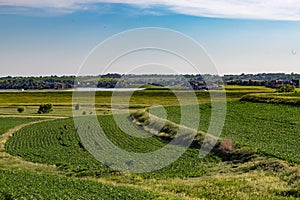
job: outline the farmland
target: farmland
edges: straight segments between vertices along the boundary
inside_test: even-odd
[[[255,103],[232,101],[233,102],[228,102],[227,107],[226,121],[222,133],[221,137],[226,138],[230,138],[239,145],[255,148],[263,154],[270,155],[286,160],[292,163],[300,163],[299,155],[300,149],[299,139],[300,135],[300,107],[297,106],[269,104],[263,103]],[[201,131],[207,131],[210,120],[211,107],[207,103],[200,106],[201,121],[199,126]],[[168,114],[169,120],[180,123],[180,115],[176,114],[180,112],[180,107],[166,107]]]
[[[51,103],[55,106],[54,112],[47,115],[72,116],[72,92],[64,91],[53,91],[51,92],[22,92],[4,93],[0,93],[0,113],[7,114],[18,114],[17,111],[18,106],[24,106],[26,110],[23,115],[37,115],[38,106],[43,103]],[[148,107],[152,105],[164,105],[162,106],[178,105],[179,103],[172,91],[166,90],[146,90],[142,91],[135,91],[130,100],[130,108],[141,108]],[[113,94],[118,101],[129,93],[124,92],[117,93],[109,92],[95,92],[95,104],[98,114],[110,113],[111,109],[111,98]],[[236,100],[242,97],[243,95],[251,93],[271,93],[275,91],[264,87],[248,87],[226,86],[226,96],[227,100]],[[195,93],[200,104],[210,102],[210,93],[205,91],[196,91]],[[176,91],[183,95],[187,91]],[[212,93],[218,94],[221,91],[212,91]]]
[[[300,106],[300,97],[299,93],[285,93],[267,94],[264,93],[260,94],[248,94],[244,96],[243,96],[241,100],[251,102],[270,103],[277,104],[296,105]]]
[[[5,144],[5,152],[1,152],[0,177],[0,198],[29,199],[148,199],[291,199],[299,197],[299,186],[300,174],[299,167],[300,107],[294,105],[259,103],[238,100],[245,94],[277,96],[273,90],[260,87],[247,87],[227,86],[227,98],[226,119],[220,138],[232,140],[235,154],[228,155],[226,159],[220,155],[213,152],[204,158],[199,158],[199,147],[195,146],[190,147],[181,157],[167,167],[148,173],[136,173],[122,172],[110,167],[114,167],[112,163],[102,163],[85,149],[86,144],[82,141],[72,118],[48,119],[47,117],[72,116],[72,97],[70,92],[28,93],[3,93],[0,97],[0,112],[4,117],[0,118],[1,129],[2,134],[14,127],[39,120],[39,123],[31,124],[13,133]],[[96,117],[106,136],[115,145],[129,152],[143,153],[152,152],[166,146],[168,142],[164,137],[155,136],[149,137],[148,133],[132,122],[129,116],[122,111],[122,105],[119,114],[111,115],[111,92],[98,92],[96,96]],[[166,114],[169,121],[189,127],[195,121],[193,112],[200,112],[199,131],[208,132],[211,116],[212,106],[208,92],[195,92],[199,102],[199,111],[189,104],[178,107],[178,101],[171,91],[163,90],[147,90],[135,92],[130,101],[130,108],[132,112],[154,105],[149,111],[158,117],[162,117]],[[53,113],[41,115],[35,114],[40,103],[54,103],[54,109]],[[84,117],[86,122],[92,121],[95,115],[88,112],[86,116],[80,115],[84,111],[88,111],[88,107],[80,106],[78,119]],[[180,108],[186,109],[191,114],[185,125],[180,122]],[[89,131],[96,136],[102,133],[91,123],[87,123]],[[16,108],[21,105],[26,107],[25,113],[18,114]],[[120,93],[115,96],[120,99],[128,94]],[[284,96],[299,96],[295,94],[280,94]],[[99,145],[95,141],[91,141],[91,145]],[[113,119],[119,118],[119,124]],[[39,117],[44,117],[43,122]],[[160,109],[165,109],[165,113]]]
[[[65,120],[59,120],[36,124],[32,126],[26,127],[16,133],[6,144],[6,150],[13,155],[20,156],[29,161],[55,165],[71,173],[76,176],[85,176],[89,175],[98,176],[105,174],[112,174],[116,172],[98,161],[88,152],[79,145],[80,140],[76,132],[72,119]],[[198,156],[199,152],[195,149],[189,149],[180,159],[166,168],[151,173],[143,174],[142,177],[155,178],[178,177],[191,177],[200,176],[209,172],[209,167],[214,166],[219,160],[211,155],[202,160]],[[136,138],[128,135],[120,130],[113,120],[111,115],[99,117],[99,121],[107,136],[114,143],[120,147],[128,151],[140,152],[151,152],[163,147],[165,144],[162,140],[152,137],[145,139]],[[137,127],[133,128],[137,134],[143,134]]]
[[[160,196],[150,192],[133,189],[129,189],[124,187],[107,186],[107,185],[100,184],[94,181],[90,181],[86,180],[84,181],[71,178],[54,176],[48,175],[41,175],[33,174],[28,172],[16,171],[0,170],[0,198],[3,199],[73,199],[104,199],[102,200],[111,199],[153,199]]]
[[[10,129],[16,126],[30,122],[35,121],[38,119],[30,118],[1,118],[0,116],[0,135],[4,133]]]

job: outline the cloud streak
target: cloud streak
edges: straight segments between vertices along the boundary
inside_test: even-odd
[[[13,10],[15,8],[16,13],[18,8],[28,8],[50,10],[63,13],[69,13],[78,11],[91,9],[94,5],[99,3],[126,4],[138,7],[145,10],[150,9],[154,9],[158,7],[174,13],[196,16],[214,17],[221,18],[257,19],[300,21],[300,0],[269,0],[265,1],[259,0],[146,0],[142,1],[138,0],[51,0],[47,1],[41,0],[0,0],[0,12],[3,13],[7,9]]]

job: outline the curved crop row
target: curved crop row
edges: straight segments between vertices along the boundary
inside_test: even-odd
[[[300,107],[298,106],[285,105],[281,104],[264,104],[260,103],[232,101],[227,103],[227,108],[226,119],[221,136],[223,138],[231,138],[236,143],[256,149],[264,154],[280,158],[293,163],[300,163],[300,159],[299,155],[300,149]],[[209,116],[211,112],[209,105],[200,105],[201,121],[199,130],[206,131],[210,122],[206,116]],[[176,113],[181,108],[176,106],[165,107],[170,114],[169,119],[177,123],[181,121]]]
[[[21,118],[5,117],[0,117],[0,135],[3,134],[10,129],[19,125],[35,121],[39,120],[41,119],[35,118]]]
[[[96,176],[108,173],[117,173],[109,167],[111,163],[102,163],[97,160],[84,148],[84,144],[77,133],[72,119],[61,119],[37,124],[23,128],[14,134],[6,143],[6,151],[11,154],[19,156],[29,161],[59,166],[61,168],[79,176],[88,175]],[[106,116],[99,116],[98,119],[100,125],[111,142],[120,148],[130,152],[136,152],[140,153],[151,152],[163,147],[167,144],[159,138],[155,137],[141,138],[135,136],[140,136],[144,137],[146,133],[136,126],[131,123],[127,115],[120,115],[119,123],[123,124],[120,128],[112,116],[108,115]],[[167,177],[179,177],[200,176],[208,172],[210,167],[219,162],[217,158],[209,156],[204,159],[199,159],[199,150],[195,149],[189,149],[175,162],[163,169],[149,173],[141,174],[141,176],[150,178]],[[90,134],[100,134],[98,129],[90,124],[84,124],[81,126],[88,126]],[[90,145],[100,145],[95,141],[90,141]],[[127,134],[129,130],[134,136]],[[162,157],[158,159],[164,160],[166,158]],[[102,146],[101,148],[106,148]]]
[[[13,171],[0,170],[0,199],[104,199],[102,200],[111,199],[155,199],[158,195],[150,193],[149,191],[143,191],[122,187],[110,186],[101,184],[96,182],[83,180],[78,180],[73,178],[61,177],[49,175],[39,175],[21,171],[11,172]]]

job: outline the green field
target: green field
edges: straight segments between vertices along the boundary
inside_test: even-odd
[[[299,167],[300,137],[300,107],[296,105],[287,105],[273,102],[265,103],[238,101],[243,95],[264,96],[271,98],[299,98],[299,93],[276,94],[272,89],[258,87],[226,86],[227,103],[225,124],[220,137],[226,141],[233,141],[234,149],[228,154],[219,154],[213,151],[204,158],[199,158],[199,146],[193,145],[177,160],[165,168],[148,173],[137,174],[118,171],[112,168],[115,163],[107,162],[102,163],[94,158],[85,148],[77,132],[72,118],[58,119],[46,119],[52,116],[72,116],[72,92],[26,93],[4,93],[0,95],[0,135],[21,124],[27,125],[2,139],[2,145],[5,144],[5,152],[0,152],[0,199],[254,199],[295,199],[300,198],[300,171]],[[106,135],[113,144],[127,151],[141,153],[152,152],[165,146],[169,142],[166,137],[155,136],[144,138],[139,138],[134,136],[149,136],[148,132],[144,131],[142,126],[138,126],[131,121],[127,114],[123,114],[123,105],[119,106],[121,114],[115,115],[121,120],[122,130],[118,125],[111,114],[111,92],[96,92],[96,104],[97,118]],[[147,90],[135,92],[130,101],[130,108],[132,112],[154,105],[161,105],[165,107],[154,107],[150,109],[150,113],[162,118],[165,114],[162,109],[165,109],[168,120],[188,127],[196,121],[194,113],[200,113],[199,131],[207,132],[210,123],[212,106],[208,92],[200,91],[195,93],[199,103],[199,110],[194,108],[190,105],[182,105],[190,114],[185,124],[180,123],[180,109],[178,101],[172,92],[165,90]],[[92,123],[89,108],[82,105],[78,113],[87,112],[85,120],[81,126],[89,127],[86,134],[91,133],[97,136],[101,133]],[[41,103],[54,103],[54,110],[51,114],[37,115],[36,110]],[[26,112],[19,114],[15,109],[21,105],[26,106]],[[116,95],[119,100],[127,96],[127,92]],[[89,141],[91,145],[101,148],[96,141]],[[123,166],[130,168],[130,160]],[[34,115],[40,118],[28,118]],[[28,125],[34,121],[41,122]],[[166,159],[162,155],[161,162]],[[178,91],[183,94],[188,91]],[[218,90],[213,93],[218,94]]]
[[[224,125],[221,137],[226,138],[231,138],[236,143],[242,146],[247,146],[256,149],[266,155],[271,155],[288,161],[292,163],[300,163],[300,156],[299,158],[300,146],[299,140],[300,134],[300,107],[296,106],[259,103],[233,101],[227,103],[227,111],[225,125]],[[211,108],[209,104],[200,105],[201,122],[198,130],[207,131],[210,120]],[[166,107],[166,109],[169,114],[168,119],[176,123],[180,123],[180,107],[174,106]],[[193,121],[193,115],[191,115],[190,121]],[[190,124],[183,124],[188,126]]]
[[[0,116],[0,135],[4,133],[10,129],[19,125],[31,122],[38,120],[37,118],[10,118],[12,117],[5,118],[1,118]]]
[[[114,174],[116,172],[98,161],[88,152],[83,148],[79,137],[76,132],[72,119],[57,120],[41,123],[26,127],[15,133],[13,137],[6,143],[6,151],[13,155],[20,156],[29,161],[55,165],[77,176],[99,176],[105,174]],[[209,172],[209,168],[219,162],[218,158],[211,156],[201,159],[198,157],[199,151],[195,149],[189,149],[183,156],[174,163],[163,169],[150,173],[142,174],[143,177],[152,178],[181,177],[190,177],[201,176]],[[158,138],[152,137],[145,139],[138,138],[128,135],[120,130],[114,121],[111,115],[98,117],[99,121],[108,138],[114,143],[121,148],[130,151],[141,153],[154,151],[164,146],[165,142]],[[128,127],[137,134],[146,134],[136,127]],[[91,131],[94,131],[97,135],[97,130],[91,127]],[[125,114],[123,119],[126,119]]]
[[[54,105],[54,111],[48,115],[68,116],[72,116],[72,92],[68,91],[53,91],[51,92],[31,92],[9,93],[0,93],[0,113],[7,114],[19,114],[17,111],[18,106],[23,106],[27,109],[22,115],[36,115],[39,105],[43,103],[50,103]],[[178,100],[172,91],[164,90],[146,90],[142,91],[137,91],[130,97],[130,107],[134,109],[146,107],[153,105],[162,105],[166,106],[175,105],[179,105]],[[111,97],[113,93],[117,101],[121,101],[125,97],[129,95],[129,93],[123,92],[96,92],[95,97],[95,105],[98,114],[105,114],[110,113],[111,107]],[[242,97],[243,95],[251,93],[269,93],[275,91],[264,87],[257,87],[225,86],[227,100],[236,100]],[[199,104],[211,102],[210,93],[206,91],[195,91]],[[189,91],[180,91],[179,89],[178,93],[182,94],[189,93]],[[210,91],[217,95],[221,91]],[[186,102],[189,103],[188,98]],[[82,109],[88,109],[83,107]]]
[[[244,101],[252,102],[265,103],[279,104],[292,105],[299,106],[300,104],[300,93],[296,92],[297,93],[270,93],[252,94],[248,94],[242,97],[241,100]]]
[[[276,96],[281,96],[294,97],[300,97],[300,93],[299,92],[295,92],[293,93],[280,93],[276,94]],[[275,96],[275,94],[273,95]]]
[[[157,198],[163,195],[154,194],[148,191],[141,191],[136,189],[132,189],[123,187],[111,186],[101,184],[94,181],[80,180],[72,178],[62,177],[47,175],[39,175],[21,171],[16,171],[0,170],[0,198],[3,199],[100,199],[104,200],[111,199],[153,199]]]

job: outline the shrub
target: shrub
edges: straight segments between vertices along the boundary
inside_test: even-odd
[[[38,114],[40,114],[49,113],[53,111],[53,105],[51,104],[44,104],[40,105],[40,106],[38,110]]]
[[[25,111],[25,107],[18,107],[17,110],[19,113],[23,113]]]
[[[75,110],[79,110],[80,109],[80,105],[78,104],[75,105]]]
[[[278,86],[276,90],[276,92],[282,93],[283,92],[295,92],[295,86],[288,84],[282,84]]]

